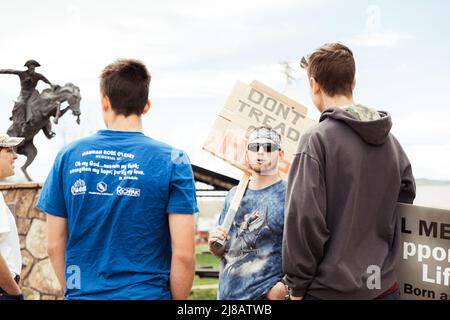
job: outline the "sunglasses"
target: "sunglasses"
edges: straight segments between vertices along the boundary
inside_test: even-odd
[[[280,150],[280,148],[277,144],[273,143],[252,143],[248,144],[248,150],[254,152],[258,152],[261,146],[262,147],[265,152],[273,152],[279,150]]]

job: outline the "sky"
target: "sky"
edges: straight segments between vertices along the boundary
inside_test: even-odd
[[[237,178],[241,175],[239,171],[203,151],[201,147],[236,80],[248,83],[258,80],[307,106],[309,117],[318,120],[319,114],[311,102],[306,74],[299,67],[299,59],[327,42],[340,41],[353,49],[357,67],[354,97],[357,102],[392,113],[393,133],[403,146],[411,161],[416,178],[450,180],[450,126],[448,122],[450,94],[450,45],[447,39],[450,29],[450,2],[444,0],[418,1],[333,1],[329,0],[227,1],[46,1],[29,1],[17,0],[0,3],[0,68],[24,70],[23,63],[29,59],[35,59],[42,65],[37,71],[45,75],[51,82],[62,85],[68,82],[76,84],[81,89],[81,126],[71,114],[66,114],[54,128],[57,136],[49,141],[41,132],[34,140],[40,153],[28,170],[34,180],[44,182],[59,149],[66,144],[104,128],[100,110],[99,74],[106,65],[119,58],[135,58],[143,61],[151,72],[150,99],[153,107],[143,120],[145,134],[186,151],[192,163]],[[17,76],[0,74],[0,132],[5,132],[10,124],[8,119],[21,87]],[[286,62],[292,70],[293,81],[288,84],[284,71]],[[46,83],[39,83],[38,90],[46,88]],[[25,161],[21,155],[18,166]]]

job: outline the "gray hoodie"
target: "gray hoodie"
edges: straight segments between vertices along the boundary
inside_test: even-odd
[[[400,255],[400,223],[396,202],[412,203],[415,197],[415,185],[410,163],[400,144],[390,132],[392,125],[390,114],[380,111],[375,119],[362,121],[351,112],[338,108],[329,108],[323,112],[318,125],[302,136],[290,170],[286,198],[285,225],[283,244],[283,266],[287,284],[291,287],[293,296],[301,296],[307,293],[319,299],[374,299],[394,285],[397,280],[394,269]],[[377,266],[381,273],[380,289],[369,289],[367,282]]]

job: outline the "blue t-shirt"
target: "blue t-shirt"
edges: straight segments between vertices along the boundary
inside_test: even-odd
[[[221,260],[221,270],[219,278],[219,286],[218,299],[225,300],[251,300],[260,298],[270,290],[283,277],[282,266],[282,245],[284,221],[284,209],[286,189],[286,182],[282,180],[264,188],[256,190],[247,189],[241,203],[229,232],[231,239],[225,242],[224,254]],[[226,197],[224,207],[219,218],[218,225],[222,223],[236,190],[234,187]]]
[[[37,207],[50,215],[67,218],[68,228],[68,241],[66,251],[66,283],[65,295],[67,299],[171,299],[169,279],[171,263],[171,243],[167,213],[192,214],[198,211],[192,169],[186,154],[167,145],[152,139],[139,132],[100,130],[95,134],[64,147],[57,156],[52,169],[42,189]],[[80,279],[72,279],[78,274]]]

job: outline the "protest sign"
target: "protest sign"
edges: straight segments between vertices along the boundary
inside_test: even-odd
[[[204,144],[203,149],[238,168],[244,171],[248,170],[245,160],[246,142],[246,135],[249,129],[263,125],[271,127],[282,136],[281,146],[285,153],[285,157],[281,161],[279,168],[281,177],[285,180],[302,133],[317,123],[306,117],[307,108],[295,101],[279,93],[258,81],[253,81],[250,86],[238,81],[234,87],[212,128]]]
[[[401,290],[401,299],[409,300],[413,299],[426,300],[432,299],[443,300],[450,300],[450,210],[446,210],[403,204],[398,205],[401,222],[402,255],[399,263],[397,267],[397,273]]]

